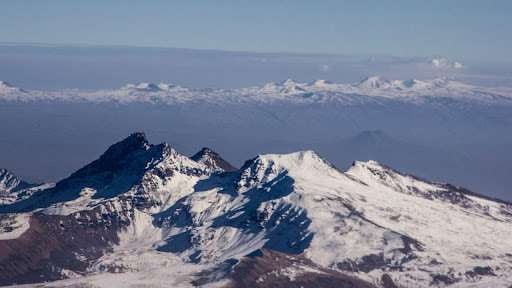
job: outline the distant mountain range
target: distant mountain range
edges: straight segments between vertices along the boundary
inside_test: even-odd
[[[512,104],[512,88],[491,88],[472,85],[445,78],[426,80],[411,79],[407,80],[388,80],[379,76],[372,76],[353,84],[338,84],[323,80],[317,80],[310,83],[302,83],[289,79],[278,83],[273,82],[260,86],[230,89],[190,88],[164,83],[148,83],[128,84],[118,89],[93,91],[70,89],[56,91],[26,90],[18,88],[4,82],[0,82],[0,100],[9,101],[51,101],[103,103],[107,102],[120,103],[148,103],[174,105],[186,103],[227,103],[231,104],[244,103],[289,103],[294,104],[337,103],[348,105],[371,103],[378,103],[382,101],[389,100],[411,103],[419,103],[451,100],[455,101],[486,104]]]
[[[512,204],[482,196],[455,185],[432,182],[399,172],[375,161],[357,161],[346,171],[340,170],[313,151],[257,155],[236,169],[210,148],[205,148],[189,158],[165,143],[152,145],[140,131],[111,146],[98,158],[61,181],[38,189],[26,197],[12,197],[8,195],[33,188],[28,186],[21,187],[19,178],[4,172],[0,209],[0,285],[34,283],[31,287],[186,287],[195,286],[242,287],[508,287],[512,281],[512,255],[510,251],[510,232],[512,228]],[[363,142],[387,138],[381,132],[362,133]]]

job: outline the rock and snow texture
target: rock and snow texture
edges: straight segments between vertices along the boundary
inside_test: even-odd
[[[5,169],[0,169],[0,193],[3,192],[10,192],[14,190],[18,189],[23,186],[28,186],[28,183],[23,182],[22,180],[11,172]]]
[[[198,152],[189,158],[199,163],[203,164],[209,168],[213,171],[220,172],[227,172],[237,170],[237,169],[225,160],[216,152],[206,147],[204,147]]]
[[[280,83],[272,82],[259,86],[233,89],[189,88],[171,84],[161,84],[150,83],[128,84],[118,89],[91,91],[83,91],[75,89],[70,89],[57,91],[23,90],[7,85],[4,81],[0,87],[0,100],[25,102],[40,101],[87,102],[98,103],[108,102],[117,103],[145,103],[175,105],[187,103],[237,104],[244,103],[288,103],[292,104],[317,103],[337,103],[347,105],[366,103],[389,100],[417,103],[447,99],[451,99],[459,101],[492,104],[512,103],[512,90],[508,88],[493,88],[471,85],[447,78],[439,78],[428,80],[409,79],[405,80],[387,80],[380,76],[372,76],[353,84],[332,83],[325,80],[317,80],[310,83],[302,83],[289,79]],[[445,62],[442,58],[431,60],[440,65]]]
[[[36,185],[38,184],[32,184],[25,181],[8,170],[4,169],[0,169],[0,205],[13,203],[17,201],[20,201],[29,197],[34,193],[38,191],[43,190],[50,188],[54,184],[50,184],[52,183]]]
[[[15,239],[19,237],[30,228],[29,219],[29,214],[12,214],[10,215],[2,215],[0,218],[0,240],[6,240]]]
[[[357,162],[346,172],[340,171],[313,151],[260,155],[248,161],[239,169],[235,169],[207,147],[189,159],[165,144],[151,145],[142,133],[134,133],[130,137],[111,146],[101,157],[50,188],[22,201],[0,206],[2,223],[11,223],[13,230],[0,232],[0,284],[27,283],[78,277],[48,284],[53,287],[89,283],[102,287],[129,282],[156,286],[226,285],[248,285],[248,279],[253,279],[255,287],[273,286],[283,282],[309,287],[331,281],[347,281],[354,287],[439,287],[453,286],[504,287],[512,281],[512,261],[510,233],[512,229],[512,205],[506,202],[484,198],[462,188],[446,184],[433,183],[398,172],[374,161]],[[44,239],[46,253],[28,248],[33,239]],[[63,262],[62,252],[70,258]],[[246,273],[245,281],[238,273]]]

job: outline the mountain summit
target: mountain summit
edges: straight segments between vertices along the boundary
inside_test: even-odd
[[[215,171],[233,171],[238,170],[225,160],[217,153],[209,148],[205,147],[198,152],[189,158],[195,161],[203,164]]]
[[[154,287],[182,287],[212,285],[223,287],[395,287],[506,287],[512,280],[512,270],[509,235],[512,228],[512,204],[490,199],[449,184],[431,182],[400,172],[375,161],[357,162],[346,172],[341,171],[313,151],[261,155],[249,160],[239,169],[234,168],[209,148],[204,148],[189,159],[165,143],[154,145],[149,143],[143,133],[135,133],[110,147],[99,158],[56,184],[39,190],[26,198],[0,205],[0,285],[54,281],[51,287],[90,286],[100,287],[148,285]]]
[[[389,80],[385,79],[380,76],[371,76],[373,77],[369,77],[365,78],[355,85],[356,87],[366,89],[384,89],[389,88],[391,87],[391,83]]]
[[[21,92],[25,92],[24,90],[17,87],[9,83],[4,81],[0,81],[0,93],[10,93]]]
[[[0,192],[9,192],[18,190],[29,187],[31,185],[15,175],[11,172],[5,169],[0,169]]]
[[[53,184],[45,184],[43,185],[33,184],[25,181],[10,171],[5,169],[0,169],[0,205],[8,204],[20,201],[29,197],[34,193],[39,190],[48,188]]]

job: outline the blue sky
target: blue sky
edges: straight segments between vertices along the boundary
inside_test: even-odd
[[[445,55],[454,59],[511,61],[510,56],[512,49],[512,17],[508,16],[512,8],[512,1],[489,0],[485,1],[460,0],[402,1],[338,1],[323,0],[313,1],[233,1],[101,1],[97,0],[79,1],[56,0],[38,1],[13,0],[1,2],[0,17],[0,42],[37,42],[46,43],[151,46],[253,51],[325,53],[346,54],[384,54],[402,56],[420,56]]]

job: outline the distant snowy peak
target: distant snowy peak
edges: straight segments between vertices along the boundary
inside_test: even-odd
[[[384,78],[380,76],[372,76],[366,78],[359,82],[353,86],[368,91],[387,91],[385,90],[394,91],[422,92],[426,90],[439,89],[453,88],[462,87],[471,87],[471,86],[452,80],[445,78],[438,78],[430,80],[419,80],[415,79],[399,80],[389,80]]]
[[[9,192],[29,187],[31,185],[28,183],[23,181],[22,179],[15,175],[11,172],[5,169],[0,169],[0,193],[4,192]]]
[[[365,78],[355,85],[354,86],[359,88],[366,89],[386,89],[391,87],[391,83],[389,80],[385,79],[380,76],[373,76]]]
[[[233,171],[237,169],[228,162],[222,158],[219,154],[209,148],[205,147],[191,157],[191,159],[206,166],[210,169],[214,171]]]
[[[439,57],[433,57],[430,61],[431,65],[436,68],[439,69],[462,69],[465,67],[462,63],[448,59],[448,58],[437,56]]]
[[[312,82],[313,87],[314,86],[319,87],[331,86],[330,85],[334,84],[333,82],[323,79],[319,79]]]
[[[24,90],[13,85],[9,83],[4,81],[0,81],[0,94],[7,93],[21,92],[25,92]]]
[[[168,91],[174,88],[179,87],[177,86],[172,84],[160,83],[159,84],[144,82],[140,82],[142,83],[134,84],[128,84],[122,87],[121,86],[121,90],[135,91],[144,92],[157,92]]]
[[[287,94],[293,94],[302,93],[306,91],[305,86],[307,86],[308,85],[304,83],[300,83],[292,79],[288,79],[286,80],[281,82],[275,83],[277,82],[271,82],[266,84],[260,89],[262,93]]]

